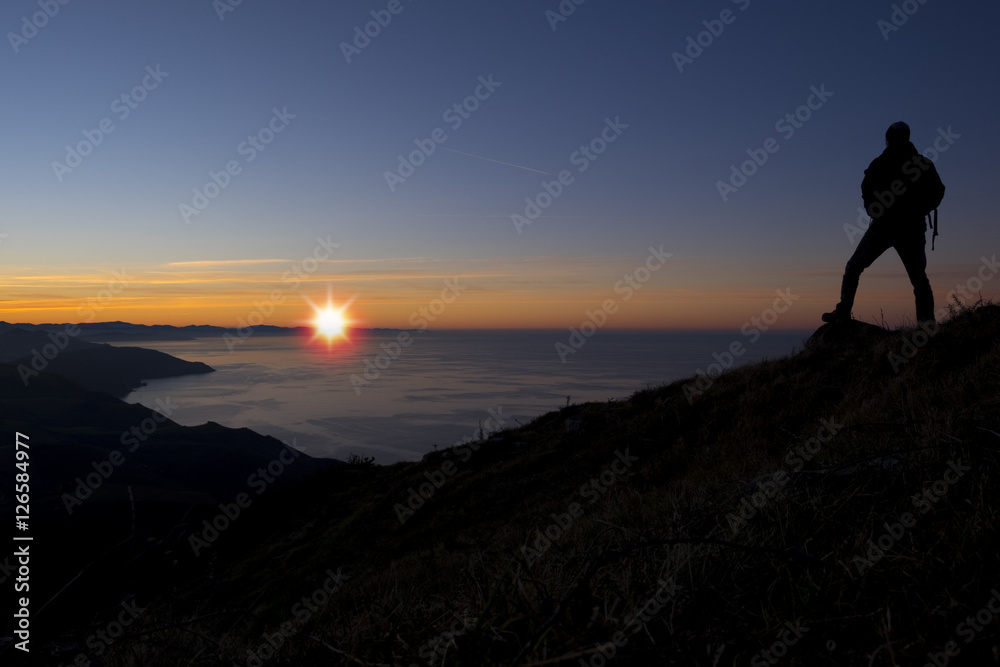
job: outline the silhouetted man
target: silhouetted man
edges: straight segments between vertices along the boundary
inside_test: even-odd
[[[925,215],[937,207],[945,190],[932,162],[921,155],[910,141],[910,127],[901,121],[891,124],[886,133],[886,149],[868,166],[861,186],[864,205],[872,221],[846,266],[842,284],[840,302],[832,312],[823,314],[824,322],[849,322],[861,273],[889,248],[894,248],[902,261],[914,290],[917,322],[934,321],[933,293],[926,273],[925,234],[926,228]]]

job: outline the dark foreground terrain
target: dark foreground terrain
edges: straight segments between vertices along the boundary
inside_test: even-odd
[[[89,535],[58,504],[55,489],[41,488],[70,539],[41,534],[34,545],[40,550],[84,544],[94,562],[65,596],[74,602],[36,615],[33,664],[154,665],[754,665],[996,665],[1000,641],[1000,542],[996,534],[1000,504],[1000,306],[982,306],[958,310],[939,328],[839,335],[828,328],[797,355],[638,392],[628,400],[568,406],[523,426],[512,424],[491,438],[411,462],[379,467],[358,459],[257,495],[237,481],[197,506],[206,517],[231,512],[241,487],[254,500],[205,547],[205,525],[188,514],[167,536],[123,528],[115,536]],[[117,525],[129,526],[127,500],[108,498],[109,507],[122,509]],[[40,419],[29,416],[19,428],[32,430]],[[210,462],[191,459],[192,476]],[[2,661],[23,658],[8,647]],[[5,430],[17,425],[5,410]]]

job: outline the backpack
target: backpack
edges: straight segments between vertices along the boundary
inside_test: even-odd
[[[921,176],[916,180],[911,202],[915,211],[927,220],[928,227],[933,230],[932,241],[932,250],[934,250],[934,241],[938,235],[938,218],[937,209],[943,198],[945,192],[945,188],[936,170],[932,161],[921,155],[917,155],[913,157],[914,163],[921,168]]]

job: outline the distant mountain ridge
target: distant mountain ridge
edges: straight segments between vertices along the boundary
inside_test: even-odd
[[[79,327],[81,338],[88,339],[98,339],[103,341],[158,340],[192,340],[199,337],[220,336],[228,332],[233,333],[238,329],[207,325],[188,325],[179,327],[172,325],[144,325],[118,321],[81,323],[77,324],[57,323],[30,324],[18,323],[11,323],[0,321],[0,334],[14,329],[33,330],[48,332],[63,332],[68,326]],[[307,331],[307,327],[284,327],[261,324],[253,327],[254,333],[262,335],[289,335]]]
[[[69,334],[63,326],[58,331],[9,329],[0,334],[0,362],[14,365],[22,382],[26,387],[42,373],[50,373],[72,381],[83,387],[121,397],[143,384],[143,380],[214,372],[213,368],[201,362],[186,361],[156,350],[134,347],[118,347],[90,342]]]
[[[79,338],[99,342],[118,342],[148,340],[164,340],[181,341],[216,336],[220,337],[227,333],[238,336],[239,329],[235,327],[223,327],[211,325],[145,325],[119,321],[79,323],[46,323],[38,324],[0,322],[0,334],[17,329],[54,333],[63,332],[69,327],[78,327],[80,331]],[[313,330],[309,327],[285,327],[261,324],[251,327],[255,335],[271,336],[311,334]],[[394,328],[374,327],[360,330],[387,332],[394,332],[407,330]]]

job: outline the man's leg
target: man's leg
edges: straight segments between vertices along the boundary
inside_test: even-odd
[[[913,288],[916,307],[916,315],[918,322],[935,321],[934,301],[932,289],[926,274],[925,233],[909,233],[905,236],[898,239],[894,246],[902,261]]]
[[[861,273],[867,268],[892,245],[892,240],[886,232],[873,222],[860,241],[854,253],[847,263],[842,283],[840,302],[834,311],[841,319],[849,319],[852,311]]]

